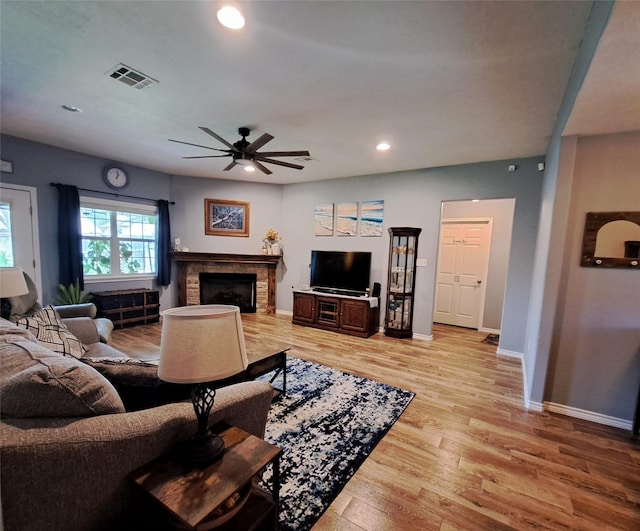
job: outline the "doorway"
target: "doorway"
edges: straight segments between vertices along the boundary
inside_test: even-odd
[[[434,322],[465,327],[496,334],[500,334],[508,270],[515,202],[514,198],[472,201],[443,201],[441,211],[441,234],[438,249],[434,306]],[[478,230],[473,230],[473,224],[477,227],[482,226],[482,222],[491,219],[487,248],[483,250],[477,247],[472,247],[472,239],[464,237],[464,224],[473,220],[471,234],[478,234]],[[439,271],[446,265],[453,269],[457,253],[457,259],[463,263],[450,278],[448,287],[439,288],[438,284],[443,284]],[[449,242],[441,235],[445,230],[449,232],[459,223],[463,224],[463,231],[455,235],[449,234]],[[458,314],[453,322],[446,314]],[[479,263],[478,270],[475,274],[473,265]],[[463,241],[453,242],[453,240],[467,240],[466,245]],[[481,265],[486,259],[486,266]]]
[[[476,329],[480,328],[481,316],[480,312],[484,305],[493,219],[488,217],[471,219],[441,219],[438,257],[436,273],[436,285],[434,315],[434,322]]]
[[[1,183],[0,188],[0,265],[5,266],[15,266],[19,267],[32,278],[39,292],[41,293],[41,278],[39,264],[39,242],[37,212],[37,190],[33,187]]]

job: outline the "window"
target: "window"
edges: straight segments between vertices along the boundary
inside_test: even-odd
[[[13,242],[11,229],[12,225],[11,220],[11,213],[10,204],[3,201],[0,205],[0,267],[14,266],[13,247]]]
[[[157,271],[157,235],[158,215],[156,207],[90,198],[81,198],[80,215],[81,221],[83,259],[84,280],[141,277],[155,276]]]

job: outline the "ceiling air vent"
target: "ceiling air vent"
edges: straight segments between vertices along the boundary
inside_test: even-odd
[[[158,83],[158,81],[150,77],[123,64],[119,64],[107,73],[110,77],[119,81],[127,85],[140,90],[147,88]]]

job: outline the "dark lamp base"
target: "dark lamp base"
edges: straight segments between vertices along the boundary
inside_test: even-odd
[[[204,435],[197,435],[179,447],[179,458],[186,466],[193,467],[205,467],[219,459],[222,455],[224,451],[224,442],[220,436],[208,430]]]
[[[10,302],[9,302],[8,298],[1,298],[0,301],[0,315],[3,319],[7,319],[8,320],[10,316],[12,307]]]

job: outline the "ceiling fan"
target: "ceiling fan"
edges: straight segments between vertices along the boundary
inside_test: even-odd
[[[266,167],[263,163],[273,164],[300,170],[305,166],[273,159],[272,157],[309,157],[309,151],[286,151],[258,152],[257,150],[273,139],[272,135],[265,133],[256,140],[251,143],[245,139],[250,133],[249,127],[240,127],[238,131],[242,139],[232,144],[213,131],[206,127],[199,127],[202,131],[216,139],[229,148],[227,149],[221,149],[177,140],[169,139],[169,141],[203,148],[226,153],[222,155],[196,156],[182,157],[186,159],[226,157],[232,157],[232,162],[223,169],[227,171],[238,165],[249,166],[251,165],[266,174],[274,173]]]

